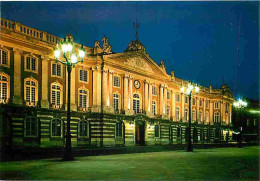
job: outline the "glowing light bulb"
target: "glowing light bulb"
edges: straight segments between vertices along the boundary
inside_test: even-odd
[[[70,52],[71,52],[73,47],[71,43],[68,43],[67,46],[67,51]]]
[[[77,56],[74,54],[72,54],[71,59],[71,63],[76,63],[77,61]]]
[[[184,86],[181,87],[181,92],[184,93]]]
[[[199,87],[197,86],[195,86],[195,90],[197,94],[199,91]]]
[[[55,59],[56,57],[58,59],[60,57],[60,53],[61,53],[59,49],[56,49],[54,52]]]
[[[62,47],[62,51],[66,53],[68,50],[67,51],[68,47],[67,49],[67,44],[63,44]]]
[[[85,56],[85,52],[83,50],[79,50],[79,57],[82,58]]]

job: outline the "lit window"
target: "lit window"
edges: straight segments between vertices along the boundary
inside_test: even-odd
[[[6,50],[0,49],[0,65],[8,65],[8,52]]]
[[[185,103],[188,103],[188,98],[189,97],[185,96]]]
[[[52,66],[52,75],[55,76],[61,77],[61,64],[57,63],[53,63]]]
[[[86,109],[87,107],[87,100],[88,94],[87,90],[83,89],[80,89],[79,92],[79,107],[83,109]]]
[[[27,56],[26,59],[25,66],[25,70],[29,71],[33,71],[36,72],[37,70],[37,62],[36,58],[31,56]]]
[[[140,110],[140,98],[138,94],[134,94],[133,97],[133,109],[135,113],[139,113],[140,112],[139,108]]]
[[[118,76],[114,76],[114,86],[116,87],[120,87],[120,78]]]
[[[192,120],[196,120],[196,111],[194,109],[192,112]]]
[[[176,114],[175,112],[176,116],[175,114],[176,118],[176,121],[179,121],[180,115],[180,111],[179,107],[176,107]]]
[[[51,121],[52,129],[52,136],[61,136],[61,120],[59,119],[54,119]]]
[[[199,102],[199,106],[202,107],[202,99],[200,99]]]
[[[115,129],[115,136],[118,137],[123,137],[123,123],[122,122],[118,122],[117,124],[116,122]]]
[[[188,119],[188,111],[189,110],[185,109],[184,116],[184,120],[187,121]]]
[[[156,115],[156,102],[154,101],[152,101],[152,114],[155,115]]]
[[[62,89],[61,85],[57,83],[53,83],[51,86],[51,100],[52,108],[61,108],[62,100]]]
[[[119,95],[117,94],[113,94],[113,106],[115,111],[118,111],[119,109]]]
[[[195,105],[195,98],[192,98],[192,105]]]
[[[25,136],[37,136],[37,127],[38,129],[37,124],[37,118],[35,117],[29,116],[31,117],[27,117],[25,120]]]
[[[219,123],[220,121],[220,113],[219,112],[215,112],[214,115],[214,121],[215,123]]]
[[[170,99],[170,92],[167,91],[167,99]]]
[[[176,94],[176,102],[180,102],[180,95],[178,94]]]
[[[157,95],[157,90],[155,86],[152,86],[152,95]]]
[[[214,106],[216,110],[217,109],[219,108],[219,102],[215,102]]]
[[[36,104],[38,100],[38,82],[34,79],[30,78],[26,78],[28,79],[25,79],[25,97],[26,105],[29,106],[36,106]]]
[[[225,112],[229,112],[229,103],[226,103],[225,110]]]
[[[155,137],[158,137],[156,138],[160,137],[160,132],[159,125],[155,125],[154,128],[155,133]]]
[[[7,74],[1,73],[0,74],[0,103],[7,103],[9,98],[9,76],[5,75]]]
[[[167,117],[170,117],[170,107],[171,106],[167,105],[167,109],[166,114],[167,112]]]
[[[210,107],[209,106],[209,102],[210,101],[206,100],[206,108]]]
[[[79,74],[80,78],[80,81],[87,82],[88,80],[88,71],[86,70],[82,70],[81,68],[80,72],[80,76]]]
[[[88,136],[89,126],[89,125],[88,121],[80,121],[79,135],[82,137],[87,137]]]

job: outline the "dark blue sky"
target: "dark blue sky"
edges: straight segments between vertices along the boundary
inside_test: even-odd
[[[223,75],[226,82],[233,92],[236,58],[236,49],[239,17],[242,14],[239,57],[238,64],[236,93],[235,97],[244,96],[255,99],[259,99],[259,16],[258,14],[259,2],[138,2],[138,18],[140,25],[139,37],[141,41],[146,47],[147,53],[158,63],[164,59],[168,74],[173,69],[176,76],[187,80],[191,80],[205,86],[211,85],[215,88],[219,88],[223,81]],[[94,41],[102,39],[103,35],[107,36],[114,52],[123,52],[130,41],[135,39],[135,31],[132,24],[136,16],[136,6],[135,2],[1,2],[1,12],[2,17],[13,20],[32,27],[63,37],[68,33],[72,33],[76,42],[84,44],[88,46],[94,46]]]

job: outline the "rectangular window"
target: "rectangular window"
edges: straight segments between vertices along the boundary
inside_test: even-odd
[[[8,56],[6,55],[8,55],[6,51],[4,50],[0,50],[0,65],[8,65]]]
[[[33,56],[31,59],[31,70],[36,71],[36,60]]]
[[[167,91],[167,99],[170,99],[170,92]]]
[[[157,90],[155,86],[152,86],[152,95],[157,95]]]
[[[88,71],[86,70],[82,70],[81,68],[80,73],[80,81],[87,82],[88,80]]]
[[[152,114],[155,115],[156,115],[156,105],[155,101],[152,101]]]
[[[170,107],[171,106],[167,105],[167,117],[170,117]]]
[[[195,105],[195,98],[192,98],[192,105]]]
[[[185,96],[185,101],[186,105],[188,102],[188,98],[189,97]]]
[[[216,102],[215,102],[214,106],[215,104],[215,109],[218,109],[219,108],[219,104],[220,103]]]
[[[200,99],[199,102],[199,106],[202,107],[202,99]]]
[[[52,66],[52,75],[61,77],[61,65],[57,63],[53,63]]]
[[[178,94],[176,94],[176,102],[180,102],[180,95]]]
[[[179,107],[176,107],[176,114],[175,112],[176,116],[175,114],[176,120],[177,121],[179,121],[179,117],[180,113]]]
[[[114,76],[114,86],[116,87],[120,87],[120,78],[116,76]]]
[[[209,106],[209,102],[210,101],[206,100],[206,108],[210,107]]]
[[[37,63],[36,65],[37,62],[35,57],[28,57],[30,56],[26,57],[26,67],[25,65],[27,71],[28,70],[37,71],[36,67],[37,69]]]

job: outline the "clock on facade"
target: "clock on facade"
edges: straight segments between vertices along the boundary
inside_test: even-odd
[[[141,85],[140,86],[140,82],[137,80],[135,80],[134,83],[135,88],[138,89],[139,89]]]

